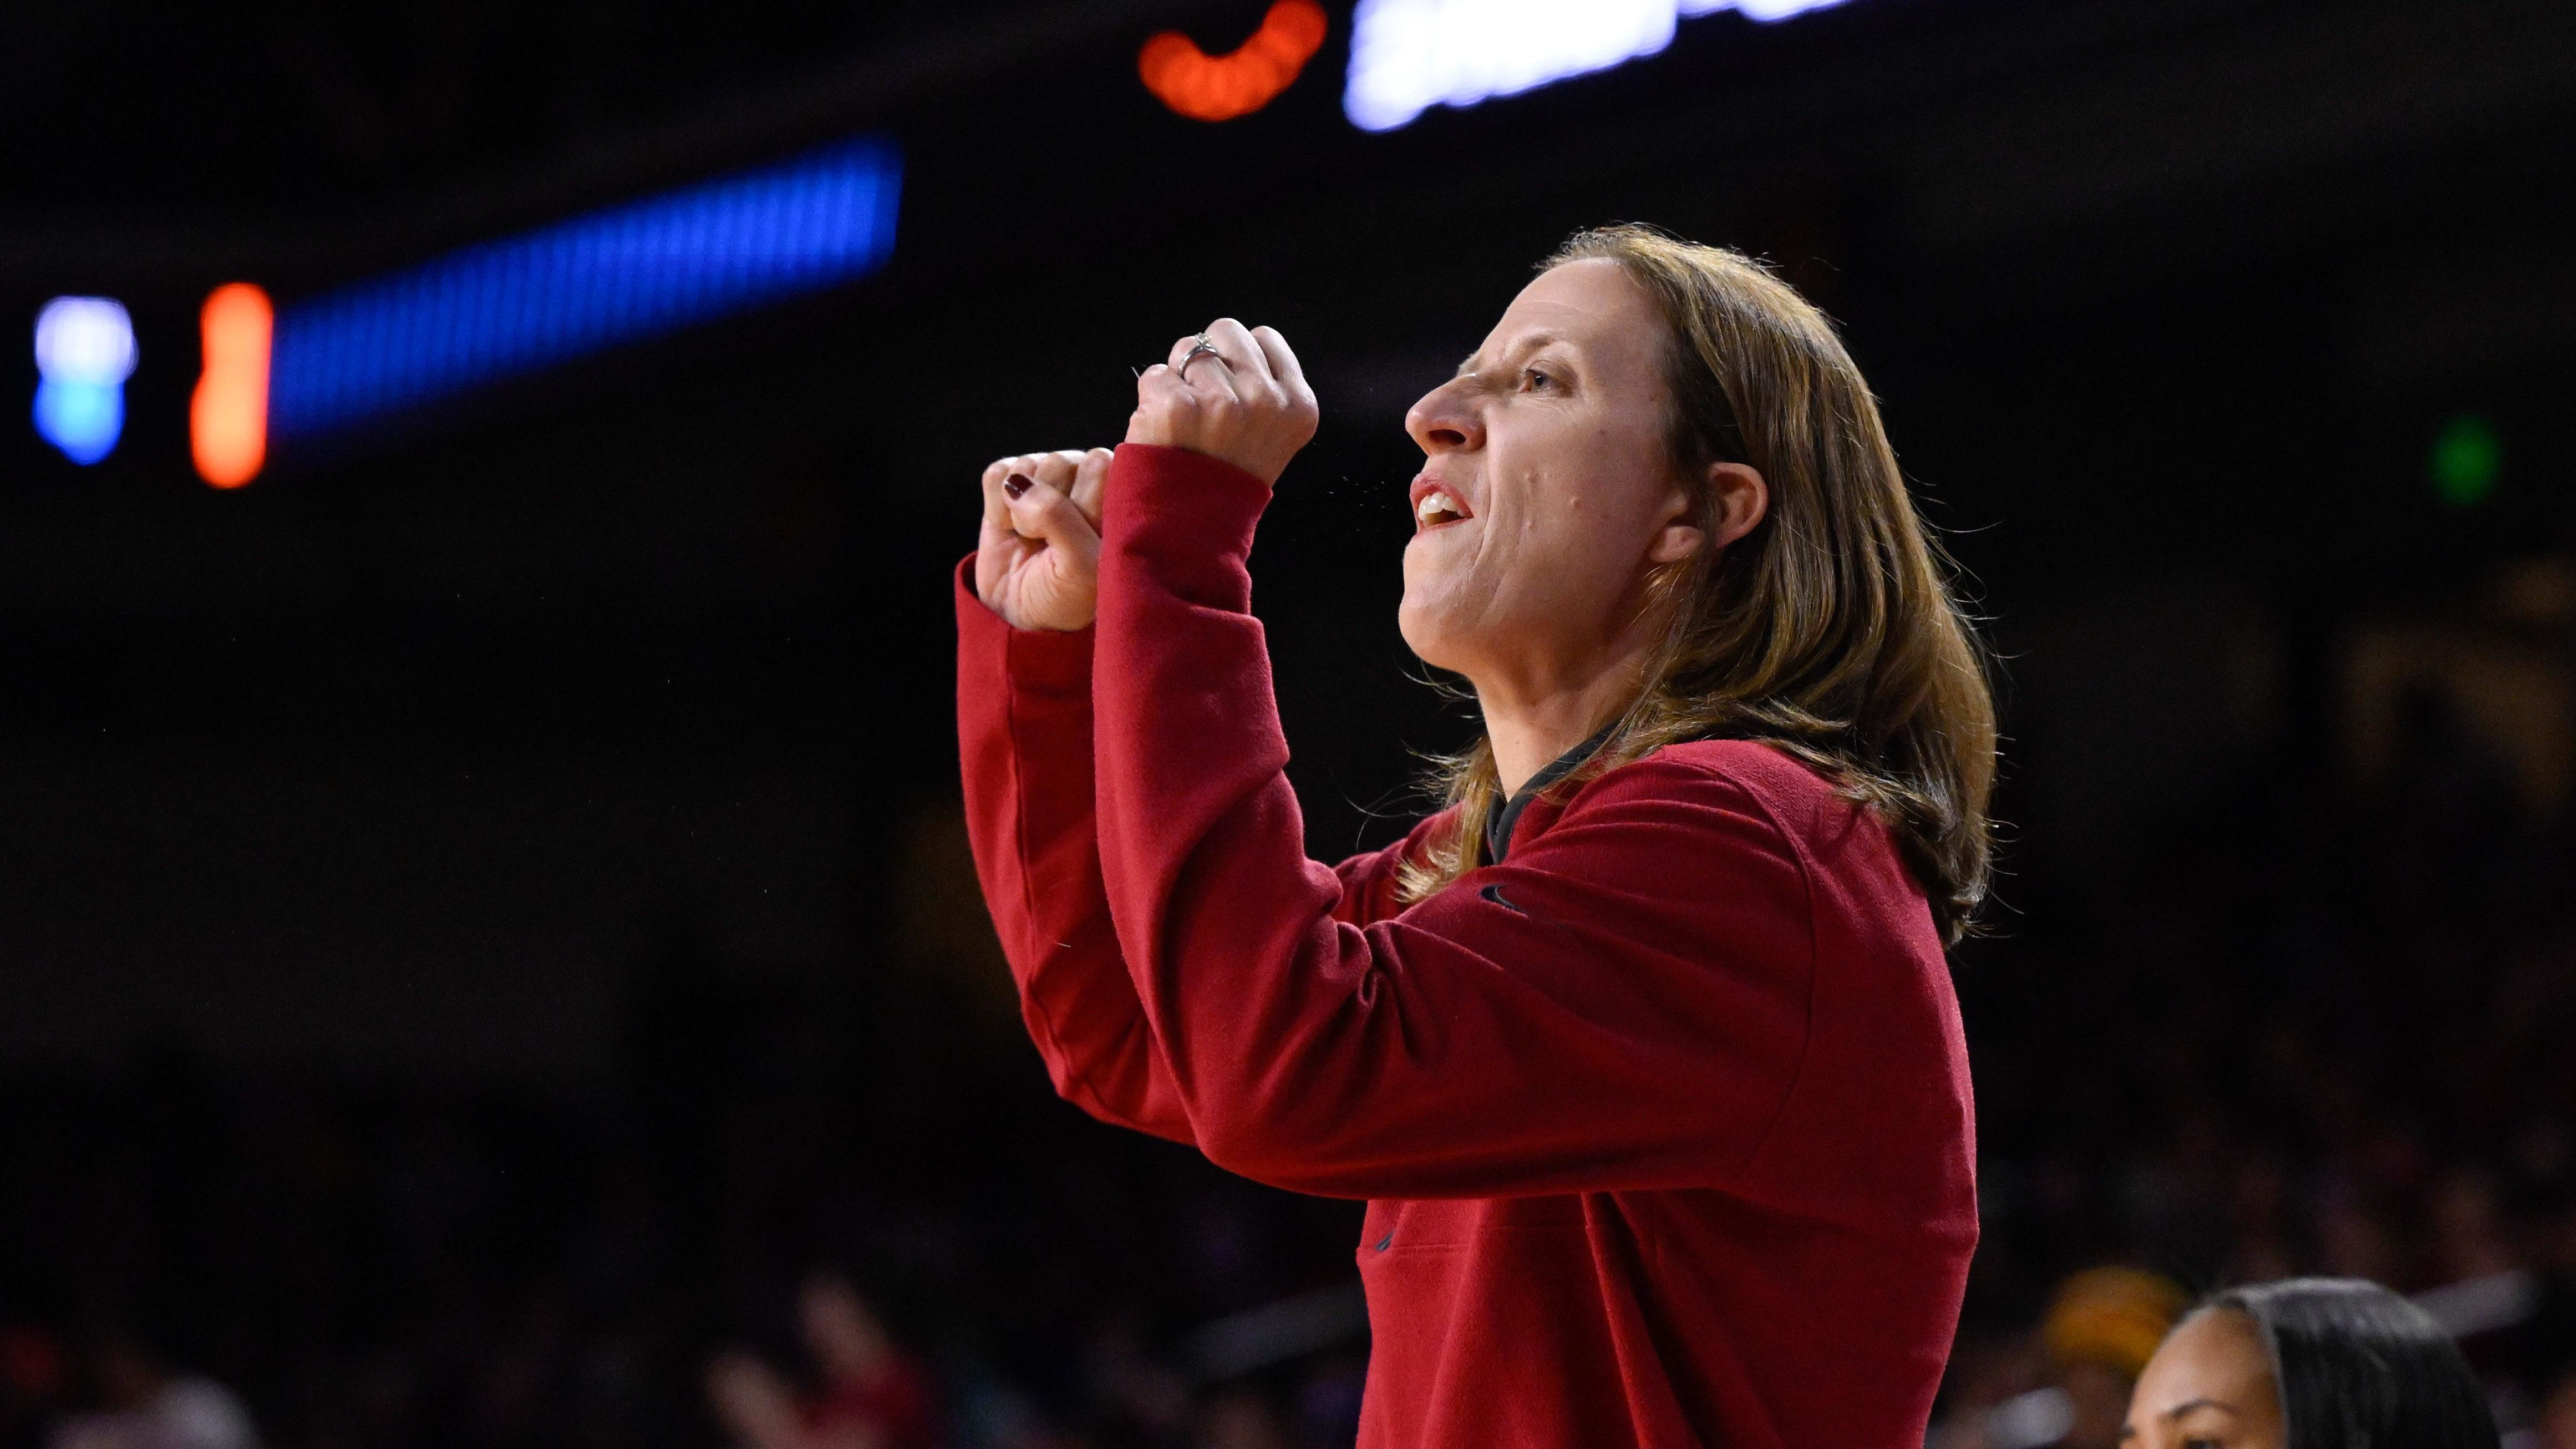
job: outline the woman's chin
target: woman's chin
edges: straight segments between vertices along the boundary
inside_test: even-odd
[[[1423,591],[1409,587],[1398,611],[1399,632],[1415,656],[1432,667],[1452,672],[1461,672],[1465,652],[1459,648],[1458,632],[1434,601],[1418,597]]]

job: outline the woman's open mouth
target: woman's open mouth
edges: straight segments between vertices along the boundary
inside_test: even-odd
[[[1473,517],[1462,501],[1442,486],[1427,480],[1417,480],[1411,492],[1418,533]]]

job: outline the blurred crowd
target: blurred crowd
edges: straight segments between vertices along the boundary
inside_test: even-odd
[[[0,1449],[740,1444],[748,1449],[914,1449],[1035,1446],[1303,1449],[1351,1442],[1367,1343],[1349,1289],[1357,1210],[1232,1180],[1181,1149],[1092,1125],[1057,1101],[991,1001],[889,961],[842,991],[747,985],[679,930],[635,975],[619,1085],[593,1094],[385,1086],[328,1074],[218,1070],[175,1043],[144,1049],[113,1077],[16,1079],[0,1106]],[[2285,751],[2210,798],[2189,800],[2117,870],[2056,879],[2036,851],[2014,854],[1994,932],[1959,961],[1980,1092],[1984,1236],[1933,1439],[1945,1449],[2110,1449],[2132,1379],[2176,1315],[2213,1286],[2312,1272],[2371,1278],[2414,1296],[2461,1337],[2515,1445],[2576,1449],[2576,882],[2576,845],[2553,807],[2438,694],[2410,698],[2387,767],[2368,780],[2319,749]]]
[[[2576,842],[2550,802],[2445,694],[2419,688],[2399,701],[2393,749],[2374,781],[2358,782],[2319,750],[2261,763],[2214,799],[2192,801],[2112,888],[2084,892],[2042,879],[2006,880],[2005,896],[2049,901],[2049,916],[2014,919],[1961,976],[1979,1086],[1983,1236],[1937,1438],[1948,1445],[2113,1445],[2128,1384],[2174,1311],[2208,1288],[2306,1273],[2368,1278],[2412,1294],[2456,1333],[2487,1383],[2510,1443],[2576,1447],[2576,911]]]
[[[0,1449],[237,1449],[294,1446],[742,1444],[747,1449],[963,1449],[967,1446],[1194,1445],[1274,1449],[1351,1439],[1365,1359],[1364,1321],[1341,1289],[1358,1229],[1356,1207],[1276,1193],[1227,1176],[1186,1150],[1092,1124],[1052,1098],[1038,1064],[979,1003],[914,976],[841,997],[746,981],[681,932],[634,976],[620,1088],[588,1098],[526,1089],[451,1090],[354,1082],[344,1074],[222,1072],[177,1044],[144,1049],[111,1078],[22,1078],[0,1097]]]

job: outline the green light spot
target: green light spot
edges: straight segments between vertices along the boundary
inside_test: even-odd
[[[2465,508],[2480,504],[2494,492],[2500,471],[2501,445],[2495,430],[2486,420],[2475,415],[2459,415],[2445,425],[2435,440],[2430,461],[2430,476],[2436,494],[2448,505]]]

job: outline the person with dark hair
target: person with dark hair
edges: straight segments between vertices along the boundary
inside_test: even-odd
[[[972,846],[1029,1027],[1060,1093],[1099,1117],[1193,1145],[1218,1165],[1281,1188],[1369,1200],[1358,1255],[1372,1332],[1360,1445],[1919,1447],[1955,1326],[1976,1231],[1972,1094],[1946,954],[1985,892],[1996,727],[1982,656],[1902,476],[1869,389],[1826,317],[1744,255],[1625,226],[1580,234],[1545,262],[1473,355],[1411,407],[1405,427],[1425,459],[1410,483],[1399,631],[1418,657],[1472,685],[1485,733],[1439,772],[1446,806],[1392,847],[1332,866],[1309,859],[1246,565],[1258,519],[1318,418],[1300,363],[1280,333],[1220,318],[1143,371],[1121,448],[1003,458],[986,470],[981,545],[956,578],[961,742]]]
[[[2500,1437],[2480,1386],[2454,1342],[2423,1310],[2382,1286],[2362,1279],[2303,1278],[2246,1286],[2216,1294],[2174,1328],[2138,1380],[2120,1442],[2132,1449],[2497,1449]]]

